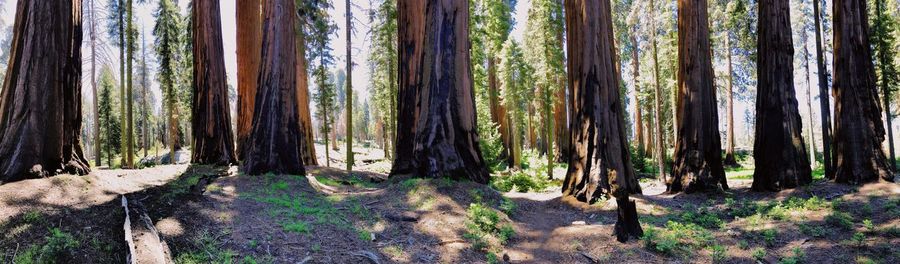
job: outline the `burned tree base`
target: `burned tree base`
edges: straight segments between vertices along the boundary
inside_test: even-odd
[[[643,231],[639,223],[636,208],[636,203],[626,197],[625,199],[617,198],[617,221],[614,228],[614,232],[619,242],[624,243],[626,242],[631,238],[639,239],[643,235]]]

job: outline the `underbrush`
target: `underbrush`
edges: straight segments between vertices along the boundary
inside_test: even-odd
[[[39,245],[32,245],[16,256],[13,262],[20,264],[43,263],[65,263],[72,259],[75,250],[79,247],[80,243],[74,236],[57,228],[52,228],[49,230],[50,234],[44,238],[44,243]]]
[[[547,172],[549,168],[547,158],[532,150],[527,150],[523,152],[521,169],[493,175],[490,185],[495,189],[502,192],[508,192],[514,190],[520,192],[541,192],[558,183],[548,179]]]
[[[463,237],[470,242],[473,248],[486,253],[486,258],[489,263],[497,263],[497,255],[502,251],[502,247],[516,234],[512,226],[502,221],[499,213],[494,209],[478,201],[478,202],[470,204],[467,213],[466,231]]]

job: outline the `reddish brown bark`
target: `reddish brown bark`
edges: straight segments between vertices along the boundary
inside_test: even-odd
[[[309,104],[309,91],[307,67],[306,54],[306,40],[305,35],[302,30],[298,30],[299,33],[295,36],[297,50],[296,54],[297,66],[296,70],[297,80],[297,94],[300,131],[304,134],[303,139],[299,144],[299,150],[305,165],[310,165],[314,166],[318,165],[314,144],[313,129]],[[302,27],[302,23],[299,22],[295,25]]]
[[[254,105],[258,83],[260,59],[260,54],[262,47],[262,27],[261,0],[241,0],[236,3],[236,14],[237,18],[236,29],[237,36],[239,36],[236,47],[238,68],[237,73],[238,80],[237,117],[236,135],[237,139],[237,154],[240,159],[244,157],[242,151],[249,135],[252,124]]]
[[[400,80],[398,107],[399,111],[397,153],[391,175],[414,173],[422,177],[440,177],[444,176],[484,183],[489,182],[489,175],[478,144],[468,29],[469,1],[439,1],[399,0],[398,5],[399,22]]]
[[[629,199],[629,194],[641,192],[632,165],[626,137],[624,110],[619,91],[620,77],[617,68],[613,35],[610,1],[566,0],[565,5],[569,61],[568,66],[569,87],[572,92],[572,112],[571,153],[568,172],[563,184],[563,195],[572,196],[581,201],[592,202],[604,195],[614,195],[618,206],[618,219],[614,229],[618,241],[625,242],[631,237],[637,238],[642,235],[634,202]]]
[[[834,33],[835,74],[833,85],[835,101],[835,122],[834,139],[835,147],[833,155],[835,163],[835,181],[841,183],[857,184],[877,181],[881,178],[892,182],[893,176],[881,144],[885,139],[885,130],[882,122],[875,77],[875,72],[869,40],[869,33],[866,0],[835,0]]]
[[[224,165],[236,163],[236,159],[234,151],[234,140],[231,128],[230,112],[222,39],[219,0],[194,0],[192,9],[193,27],[193,68],[192,127],[191,131],[193,135],[192,163]]]
[[[759,81],[756,106],[756,131],[754,147],[755,168],[752,189],[756,191],[776,191],[808,184],[812,181],[811,171],[802,133],[802,120],[799,113],[793,81],[793,59],[794,55],[791,32],[789,2],[785,0],[760,0],[759,5],[758,42],[758,77]]]
[[[304,138],[299,128],[296,83],[296,51],[294,35],[294,14],[295,6],[293,0],[265,0],[265,18],[258,84],[254,106],[252,126],[244,148],[244,161],[242,168],[246,174],[255,175],[271,172],[278,174],[305,174],[304,166],[297,146]]]
[[[721,157],[721,142],[718,129],[718,114],[710,48],[707,6],[707,0],[678,0],[678,62],[677,83],[679,90],[677,105],[677,132],[674,160],[673,178],[667,184],[667,191],[671,193],[727,189],[727,185]]]
[[[59,0],[55,1],[19,1],[14,25],[8,70],[0,97],[0,163],[0,183],[67,173],[83,175],[91,172],[88,163],[84,156],[80,139],[82,122],[81,83],[82,6],[80,0]]]

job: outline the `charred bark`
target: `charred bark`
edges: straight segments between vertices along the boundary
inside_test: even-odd
[[[399,113],[397,132],[397,153],[391,175],[414,173],[422,177],[435,177],[448,176],[458,179],[466,179],[485,184],[490,178],[478,144],[473,86],[470,59],[468,27],[469,1],[437,1],[399,0],[398,5],[399,22],[400,79],[398,107]]]
[[[0,183],[55,175],[59,173],[66,173],[84,175],[91,171],[83,153],[81,142],[82,109],[81,88],[82,0],[60,0],[55,1],[20,1],[16,13],[8,70],[0,97],[0,158]]]
[[[629,199],[629,194],[641,192],[631,162],[626,137],[624,110],[619,91],[620,76],[617,70],[610,1],[566,0],[565,5],[569,61],[568,66],[569,89],[572,93],[572,107],[571,147],[569,167],[563,186],[563,194],[587,202],[593,202],[599,197],[612,195],[616,198],[618,207],[618,218],[614,231],[618,241],[624,242],[631,238],[639,238],[642,234],[634,202]]]
[[[236,136],[237,140],[237,155],[242,161],[244,157],[242,152],[249,136],[252,125],[255,98],[258,85],[260,62],[260,54],[262,47],[262,31],[261,0],[241,0],[236,2],[237,6],[236,11],[237,20],[236,31],[239,37],[236,46],[238,70],[237,75],[238,79],[237,116]]]
[[[794,53],[791,34],[790,7],[789,2],[784,0],[763,0],[759,2],[758,45],[758,81],[756,109],[756,125],[754,149],[755,168],[752,187],[753,191],[776,191],[808,184],[812,181],[811,172],[802,131],[802,121],[799,111],[793,79],[793,59]]]
[[[721,157],[721,141],[718,129],[718,114],[711,57],[708,22],[707,0],[678,0],[678,60],[677,84],[679,88],[677,100],[677,134],[674,158],[673,179],[667,183],[667,191],[671,193],[728,189]]]
[[[616,70],[612,23],[609,2],[601,1],[567,0],[565,8],[568,39],[568,73],[569,87],[572,92],[572,107],[571,146],[569,168],[563,184],[563,195],[576,197],[579,201],[592,202],[603,196],[614,195],[618,198],[627,200],[627,194],[641,193],[632,164],[626,140],[623,105],[620,98],[619,85],[620,80]]]
[[[869,40],[869,30],[866,4],[865,0],[835,0],[834,29],[835,74],[833,85],[835,101],[835,124],[834,139],[835,147],[833,155],[835,162],[835,181],[839,183],[857,184],[877,181],[881,178],[892,182],[893,176],[881,144],[885,139],[885,130],[882,122],[875,78],[875,72]]]
[[[305,174],[305,169],[297,146],[303,139],[298,120],[298,113],[296,85],[296,50],[294,36],[294,15],[295,5],[293,0],[265,0],[265,18],[258,84],[254,106],[252,126],[244,148],[244,161],[241,168],[249,175],[256,175],[269,172],[280,174]]]
[[[222,39],[219,0],[193,0],[192,4],[193,30],[193,83],[192,128],[193,138],[192,162],[202,164],[228,165],[236,162],[234,150],[234,141],[231,129],[230,109],[229,105]]]

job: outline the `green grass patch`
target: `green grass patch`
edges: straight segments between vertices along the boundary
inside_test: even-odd
[[[472,203],[467,210],[467,214],[466,231],[463,236],[466,239],[471,243],[474,249],[494,254],[501,251],[502,247],[515,235],[515,231],[510,225],[502,223],[499,213],[495,210],[481,203]]]
[[[678,222],[669,221],[664,228],[658,228],[647,225],[644,229],[644,234],[641,238],[646,248],[665,254],[687,256],[693,255],[694,251],[709,245],[713,240],[713,236],[711,232],[696,224],[692,223],[683,224]]]
[[[43,244],[37,245],[32,245],[19,254],[14,258],[13,263],[23,264],[40,263],[64,263],[71,259],[75,249],[79,247],[80,243],[72,235],[57,228],[49,229],[50,234],[44,238]]]
[[[838,211],[834,211],[825,218],[826,222],[836,227],[839,227],[844,229],[849,230],[853,228],[853,217],[849,214],[844,212]]]

